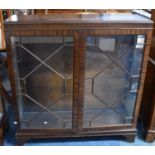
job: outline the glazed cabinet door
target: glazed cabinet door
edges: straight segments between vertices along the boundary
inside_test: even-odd
[[[16,93],[17,101],[20,124],[20,128],[23,129],[72,129],[73,125],[73,116],[74,118],[73,109],[73,59],[74,55],[73,49],[74,41],[73,36],[40,36],[42,37],[31,36],[27,37],[21,36],[19,37],[11,37],[12,50],[13,54],[13,62],[15,75]]]
[[[84,71],[84,81],[83,83],[84,91],[82,111],[83,115],[82,120],[82,128],[95,128],[112,126],[131,125],[133,120],[135,110],[137,94],[138,94],[139,83],[141,74],[141,68],[143,59],[145,40],[145,35],[113,35],[109,36],[99,35],[87,35],[85,39],[86,44],[84,58],[85,58]]]

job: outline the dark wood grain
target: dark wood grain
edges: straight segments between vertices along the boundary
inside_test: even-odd
[[[60,13],[58,14],[67,13],[73,13],[84,12],[84,9],[34,9],[33,11],[35,15],[39,15],[52,14],[57,14]]]
[[[1,38],[2,40],[1,45],[2,45],[0,49],[0,51],[6,50],[4,49],[6,48],[5,45],[4,32],[3,18],[2,11],[0,8],[0,24]]]
[[[42,23],[40,24],[55,23],[63,23],[61,24],[70,23],[80,23],[78,24],[85,23],[98,23],[111,24],[112,27],[112,23],[131,24],[131,23],[138,24],[144,24],[148,26],[150,25],[147,24],[152,24],[152,21],[146,18],[144,18],[135,14],[93,14],[95,15],[91,14],[55,14],[53,15],[45,15],[41,16],[33,15],[13,15],[7,19],[5,21],[5,25],[14,24],[35,24]],[[151,27],[151,25],[149,26]]]
[[[59,14],[57,13],[62,14],[66,14],[70,13],[74,14],[79,13],[87,13],[85,14],[92,13],[131,13],[131,10],[123,9],[118,9],[120,10],[114,9],[106,9],[108,10],[104,9],[35,9],[34,8],[33,13],[38,15],[53,14]]]
[[[144,89],[142,101],[140,113],[140,118],[143,124],[144,130],[144,136],[145,140],[149,142],[153,142],[155,138],[155,86],[154,88],[155,82],[155,64],[153,63],[152,63],[155,59],[155,29],[153,31],[153,37],[150,50],[150,54],[149,57],[151,58],[148,65],[146,75],[146,77]],[[155,21],[155,11],[153,8],[152,13],[152,20]],[[154,23],[154,28],[155,28],[155,24]]]

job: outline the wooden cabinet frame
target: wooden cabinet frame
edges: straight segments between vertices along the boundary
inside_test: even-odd
[[[34,23],[31,21],[27,24],[26,22],[14,24],[17,22],[10,23],[6,21],[5,26],[5,32],[6,44],[8,56],[8,64],[9,78],[11,83],[12,95],[13,104],[16,116],[16,122],[19,122],[20,122],[19,117],[17,104],[15,85],[14,72],[12,59],[11,38],[13,36],[73,36],[74,40],[74,44],[73,48],[74,52],[73,61],[73,91],[73,120],[72,129],[43,129],[44,133],[41,129],[21,129],[19,123],[17,125],[17,131],[16,135],[17,141],[17,145],[21,145],[26,141],[32,138],[43,138],[66,137],[75,137],[92,136],[115,135],[121,135],[125,137],[130,141],[133,141],[137,131],[136,126],[139,113],[139,109],[143,90],[144,82],[149,54],[149,48],[151,43],[152,33],[152,23],[148,24],[142,23],[123,23],[119,22],[114,24],[115,23],[91,23],[87,22],[81,23],[48,23],[40,21],[38,23]],[[83,109],[84,87],[85,56],[86,42],[86,36],[93,35],[93,36],[122,35],[129,35],[131,34],[140,34],[146,35],[146,42],[144,52],[141,75],[140,80],[140,84],[136,101],[134,112],[133,121],[131,125],[126,125],[110,126],[98,128],[83,128],[82,125]]]
[[[3,50],[5,50],[5,44],[4,33],[3,20],[2,10],[0,10],[0,27],[1,33],[2,37],[1,35],[2,41],[1,45],[2,43],[2,48],[1,46],[0,51]]]
[[[155,83],[155,23],[154,23],[153,28],[154,26],[153,35],[153,36],[151,44],[148,67],[147,66],[146,78],[145,83],[144,90],[141,107],[140,114],[140,118],[142,122],[144,131],[143,130],[144,137],[147,142],[153,142],[155,139],[155,91],[154,87]],[[153,21],[155,22],[155,13],[155,9],[152,9],[150,13],[151,13],[152,17],[151,17]]]

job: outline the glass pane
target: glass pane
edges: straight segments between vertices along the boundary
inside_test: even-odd
[[[12,37],[12,41],[14,56],[14,63],[16,82],[16,88],[18,101],[18,105],[20,116],[21,122],[21,127],[26,129],[31,128],[58,128],[62,129],[65,128],[72,128],[72,107],[73,89],[72,91],[73,83],[73,38],[71,37],[16,37]]]
[[[87,44],[85,69],[84,100],[84,110],[83,127],[86,128],[101,127],[114,125],[115,126],[122,124],[131,124],[133,119],[133,115],[139,83],[144,44],[145,44],[145,36],[141,35],[128,35],[124,36],[110,36],[105,37],[101,36],[99,37],[95,37],[91,36],[87,37]]]

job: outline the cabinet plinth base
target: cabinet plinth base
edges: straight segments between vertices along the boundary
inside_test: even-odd
[[[118,136],[123,137],[129,142],[134,142],[136,133],[138,131],[135,129],[129,129],[131,130],[115,131],[116,130],[106,131],[90,132],[81,132],[77,133],[73,132],[59,133],[55,133],[51,131],[52,132],[43,132],[45,133],[40,132],[36,133],[38,132],[26,131],[18,131],[16,134],[16,145],[22,145],[26,142],[32,139],[44,139],[61,138],[68,138],[75,137],[73,138],[84,137],[88,137],[109,136]]]
[[[149,132],[147,134],[146,132],[145,138],[146,142],[150,142],[150,143],[154,141],[155,139],[155,133]]]
[[[23,143],[25,143],[29,140],[32,138],[21,138],[23,137],[19,138],[20,137],[17,138],[16,136],[16,146],[21,146],[25,144]]]
[[[132,135],[123,135],[123,136],[127,141],[128,142],[134,142],[135,140],[135,136],[137,135],[134,134]]]

